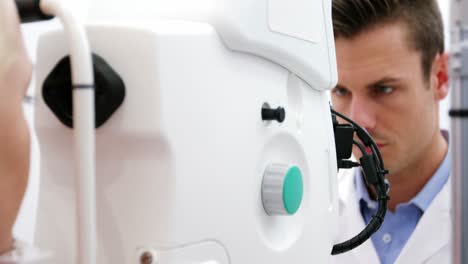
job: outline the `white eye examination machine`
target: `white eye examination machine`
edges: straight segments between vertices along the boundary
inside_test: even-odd
[[[331,0],[216,0],[204,10],[167,17],[126,13],[110,2],[97,1],[90,12],[95,15],[84,27],[82,43],[61,28],[42,35],[37,48],[35,125],[40,144],[41,160],[41,177],[36,238],[36,245],[51,254],[45,263],[225,264],[273,264],[328,263],[338,230],[337,157],[332,116],[326,91],[335,86],[337,79],[335,52],[331,16]],[[89,44],[88,59],[92,59],[92,74],[83,83],[76,67],[80,62],[73,58],[76,46]],[[95,92],[86,100],[74,94]],[[96,126],[87,129],[80,124],[87,120]],[[141,9],[148,11],[144,1],[137,1]],[[163,12],[166,0],[157,0]],[[58,12],[66,23],[68,13]],[[95,119],[83,117],[87,110]],[[111,15],[104,14],[106,6]]]

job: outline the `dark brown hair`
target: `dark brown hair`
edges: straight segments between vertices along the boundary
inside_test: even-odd
[[[421,52],[423,73],[425,78],[428,79],[431,69],[433,60],[437,54],[444,52],[444,39],[443,24],[438,4],[435,0],[333,0],[332,8],[333,24],[335,38],[337,37],[352,38],[362,32],[383,24],[402,22],[407,25],[410,49],[411,48]]]

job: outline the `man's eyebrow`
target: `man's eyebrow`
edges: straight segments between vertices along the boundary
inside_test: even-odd
[[[387,84],[397,83],[401,81],[402,80],[401,78],[391,77],[384,77],[367,85],[366,87],[370,89],[372,88],[376,88],[374,87]],[[332,89],[344,89],[349,91],[349,89],[345,86],[339,83]]]
[[[397,83],[401,81],[401,79],[400,78],[390,77],[385,77],[383,78],[378,80],[367,85],[368,88],[373,88],[377,86],[392,83]]]

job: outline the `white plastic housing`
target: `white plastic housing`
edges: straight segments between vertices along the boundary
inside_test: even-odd
[[[331,0],[242,0],[224,0],[217,4],[208,19],[215,27],[228,47],[235,50],[251,53],[273,61],[288,69],[304,80],[312,87],[319,90],[325,90],[333,88],[337,81],[336,62],[331,15]]]
[[[91,20],[132,18],[145,19],[159,17],[204,22],[213,25],[227,47],[231,49],[260,56],[281,65],[297,75],[314,89],[323,90],[331,89],[336,85],[337,79],[336,63],[331,12],[331,0],[187,0],[135,0],[131,1],[123,0],[97,0],[90,3],[89,16]]]
[[[336,164],[333,133],[328,100],[325,92],[314,89],[284,67],[263,58],[233,51],[224,45],[214,27],[204,23],[159,21],[142,25],[131,23],[87,26],[92,50],[106,60],[122,78],[126,86],[126,100],[109,121],[96,131],[98,263],[138,263],[142,252],[150,251],[156,253],[160,264],[191,264],[195,263],[240,264],[328,263],[337,228]],[[72,130],[60,123],[39,97],[36,106],[36,124],[41,150],[41,180],[36,241],[38,247],[54,252],[54,258],[46,263],[74,263],[76,234]],[[262,206],[261,187],[264,169],[270,163],[295,164],[302,170],[304,185],[304,195],[300,210],[292,216],[268,216]],[[39,42],[37,68],[38,95],[45,79],[55,64],[68,53],[62,32],[53,32],[43,36]],[[261,110],[265,102],[274,108],[281,106],[287,110],[284,123],[261,121]],[[311,59],[316,68],[330,68],[330,60]],[[317,83],[329,77],[321,76]]]

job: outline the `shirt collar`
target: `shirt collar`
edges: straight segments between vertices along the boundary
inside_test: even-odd
[[[442,188],[447,181],[449,177],[451,160],[450,156],[450,148],[441,164],[435,173],[418,194],[411,200],[406,204],[413,204],[417,206],[423,212],[427,210],[432,201]],[[367,206],[371,208],[377,208],[377,202],[371,199],[369,194],[360,169],[357,169],[355,175],[355,184],[357,195],[358,201],[367,203]],[[444,137],[448,142],[448,132],[442,129],[442,133]]]

